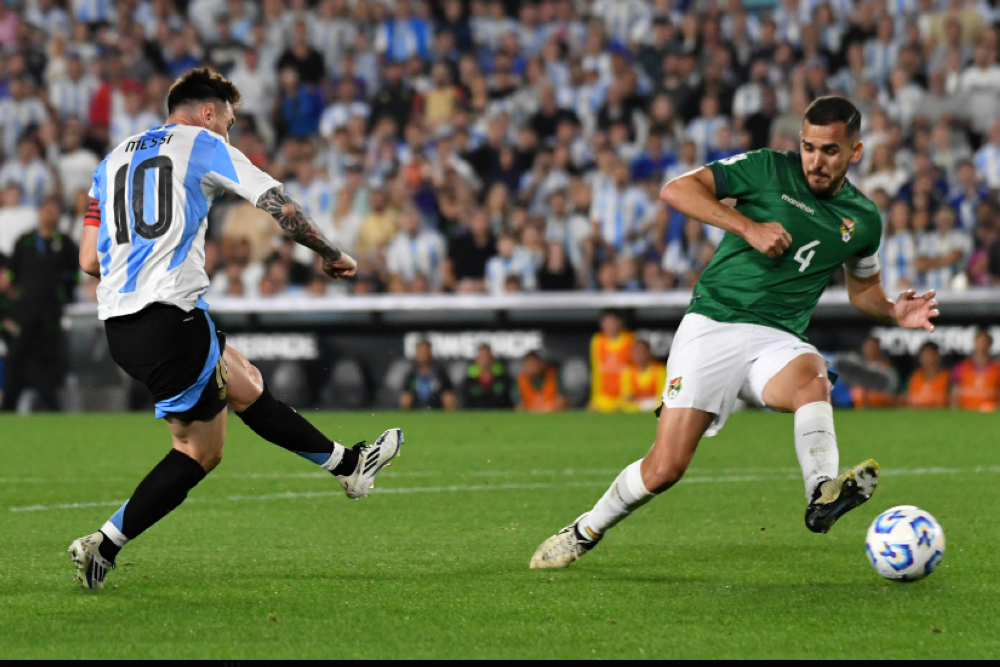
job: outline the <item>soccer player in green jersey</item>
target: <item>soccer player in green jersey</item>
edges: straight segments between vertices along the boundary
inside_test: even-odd
[[[807,501],[806,526],[815,533],[826,533],[838,519],[870,498],[878,481],[879,467],[869,460],[838,476],[839,461],[826,363],[804,336],[810,317],[837,267],[846,266],[849,297],[853,307],[879,321],[907,328],[934,330],[931,320],[939,314],[933,291],[918,297],[912,290],[893,302],[882,287],[878,254],[882,222],[876,206],[845,179],[850,164],[861,159],[860,111],[844,98],[824,97],[813,102],[804,116],[799,153],[761,150],[721,160],[670,181],[663,189],[660,198],[683,214],[725,230],[717,254],[696,285],[691,305],[675,336],[668,362],[667,385],[655,442],[645,458],[627,467],[593,509],[541,545],[530,562],[534,569],[565,568],[595,547],[608,530],[683,478],[702,437],[719,433],[738,399],[794,415],[794,442],[805,480]],[[736,199],[735,210],[719,202],[728,198]]]

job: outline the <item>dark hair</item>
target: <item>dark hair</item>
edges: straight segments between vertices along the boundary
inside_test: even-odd
[[[813,101],[805,112],[804,120],[812,125],[821,126],[826,126],[837,123],[845,123],[848,136],[854,139],[860,135],[861,121],[861,113],[854,104],[844,98],[836,96],[824,96]]]
[[[991,343],[991,345],[994,341],[993,335],[990,330],[986,327],[979,327],[976,332],[975,337],[986,336]]]
[[[196,68],[185,73],[174,82],[169,90],[167,100],[168,113],[172,113],[177,108],[186,104],[196,102],[228,102],[235,108],[239,106],[242,100],[240,93],[234,84],[218,73],[206,68]]]
[[[937,343],[932,341],[928,341],[921,346],[919,353],[921,354],[927,350],[932,350],[936,353],[940,355],[940,348]]]

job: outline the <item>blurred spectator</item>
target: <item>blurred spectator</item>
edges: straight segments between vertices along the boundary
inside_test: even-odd
[[[891,375],[893,379],[892,386],[889,391],[878,391],[866,388],[859,385],[851,387],[851,396],[855,409],[880,408],[893,407],[899,402],[895,391],[898,386],[898,375],[883,352],[878,338],[871,336],[864,341],[861,349],[863,360],[871,368]]]
[[[448,244],[448,256],[446,272],[450,277],[449,281],[454,291],[461,293],[477,293],[485,291],[485,280],[488,261],[497,253],[495,239],[490,228],[489,217],[484,209],[477,209],[473,214],[467,226],[460,227],[453,235]]]
[[[399,277],[406,285],[411,285],[418,275],[427,279],[431,291],[436,292],[441,290],[443,279],[443,264],[446,258],[445,240],[435,231],[422,228],[420,217],[415,209],[410,208],[403,211],[399,219],[400,232],[388,246],[386,262],[387,269],[392,277]]]
[[[370,119],[370,127],[384,118],[391,118],[395,123],[398,135],[402,137],[403,129],[409,120],[416,94],[411,85],[404,80],[402,64],[391,62],[386,64],[383,74],[384,80],[383,87],[375,94],[372,104]]]
[[[883,267],[883,278],[887,291],[894,294],[916,286],[916,242],[910,228],[910,206],[906,201],[895,200],[890,207],[888,226],[888,234],[883,243],[881,251]]]
[[[954,209],[947,207],[940,207],[934,216],[935,229],[921,234],[916,240],[917,252],[915,267],[922,275],[922,287],[939,291],[951,289],[956,279],[966,280],[964,269],[973,250],[973,238],[969,232],[955,228],[956,219]]]
[[[131,89],[124,92],[122,109],[112,109],[111,124],[111,144],[116,146],[122,143],[127,139],[140,134],[163,123],[163,118],[145,109],[145,91],[141,89]]]
[[[630,176],[628,167],[620,161],[615,161],[612,171],[612,180],[602,183],[596,192],[590,215],[595,235],[608,255],[613,256],[622,252],[629,254],[641,254],[645,249],[645,234],[652,221],[651,214],[655,212],[655,208],[642,188],[629,184]]]
[[[529,352],[523,359],[522,369],[517,379],[515,409],[519,411],[538,413],[548,413],[565,410],[569,407],[561,389],[558,371],[555,367],[547,364],[538,352]]]
[[[323,101],[319,92],[303,83],[297,70],[292,68],[287,68],[280,71],[280,89],[275,124],[279,139],[290,137],[297,139],[305,139],[319,132],[321,115],[323,111]]]
[[[265,272],[264,263],[253,260],[251,242],[244,237],[223,236],[221,252],[223,266],[222,270],[217,270],[211,282],[210,293],[213,297],[259,297],[259,287]]]
[[[971,129],[978,134],[986,133],[997,117],[996,103],[1000,96],[1000,66],[997,62],[998,52],[996,30],[987,30],[979,34],[978,41],[973,53],[973,62],[963,70],[958,78],[955,92],[962,96],[970,122]]]
[[[262,68],[258,51],[250,48],[243,51],[230,74],[229,78],[240,91],[243,103],[239,112],[253,118],[258,130],[266,137],[273,141],[273,129],[271,125],[271,111],[274,107],[278,88],[276,78]]]
[[[86,120],[90,108],[91,100],[99,84],[98,80],[85,72],[83,61],[78,54],[72,53],[68,56],[65,75],[56,78],[49,83],[49,103],[58,114],[61,120],[70,118]]]
[[[60,202],[52,197],[44,201],[39,209],[37,230],[23,236],[16,243],[9,267],[12,277],[13,300],[10,321],[7,328],[11,343],[8,358],[2,410],[16,411],[23,390],[31,388],[38,394],[43,409],[59,410],[58,393],[65,370],[62,325],[63,307],[72,301],[79,273],[79,250],[73,242],[58,231]]]
[[[683,236],[669,243],[663,255],[662,262],[662,269],[669,275],[672,284],[692,288],[708,264],[714,256],[715,248],[708,239],[704,223],[689,218],[684,221]]]
[[[533,287],[535,278],[534,269],[530,260],[517,246],[514,236],[508,233],[502,233],[497,241],[497,254],[486,263],[485,270],[486,286],[489,293],[495,295],[503,295],[507,290],[507,278],[515,278],[520,285],[528,285]]]
[[[499,409],[512,407],[512,387],[505,365],[494,358],[490,346],[483,343],[478,349],[476,359],[470,366],[462,387],[463,407],[467,409]]]
[[[111,52],[101,61],[102,81],[92,96],[89,114],[89,123],[91,130],[97,133],[98,140],[105,141],[110,138],[108,134],[114,111],[122,109],[124,105],[124,93],[129,90],[140,90],[142,85],[125,74],[119,53]]]
[[[22,204],[23,198],[21,186],[15,181],[2,187],[0,191],[0,253],[9,257],[13,255],[16,243],[22,236],[37,226],[38,216],[37,209],[29,205]]]
[[[430,50],[433,40],[433,30],[429,22],[422,17],[413,16],[410,0],[397,0],[393,18],[386,21],[378,28],[375,41],[375,49],[390,61],[402,62],[415,56],[426,61],[430,55]]]
[[[417,343],[414,361],[415,366],[405,380],[399,402],[400,410],[423,409],[445,410],[452,411],[456,406],[456,398],[452,383],[447,373],[435,363],[431,344],[425,340]]]
[[[572,291],[578,287],[576,272],[567,258],[564,246],[559,243],[549,243],[545,263],[537,272],[537,286],[540,291]]]
[[[648,340],[636,338],[633,345],[631,362],[626,366],[622,376],[623,391],[622,408],[624,412],[653,412],[662,404],[666,378],[666,365],[654,359]]]
[[[310,265],[296,260],[296,250],[298,246],[290,237],[283,237],[280,246],[268,258],[265,263],[266,273],[270,271],[271,267],[276,264],[281,267],[283,277],[280,283],[297,288],[303,288],[311,282],[313,275]]]
[[[320,134],[325,137],[331,137],[335,130],[346,127],[349,119],[353,117],[360,117],[367,121],[370,113],[368,104],[357,99],[355,83],[349,79],[343,79],[338,86],[336,102],[325,109],[320,120]]]
[[[399,213],[389,206],[385,193],[377,188],[370,191],[370,201],[371,211],[363,220],[357,234],[356,251],[360,256],[366,256],[387,246],[397,233],[398,227]]]
[[[1000,226],[993,212],[994,206],[988,201],[982,201],[977,207],[977,224],[975,232],[977,247],[973,252],[968,265],[968,272],[970,285],[981,287],[986,287],[996,284],[1000,284]]]
[[[874,148],[870,171],[863,183],[864,190],[870,193],[882,188],[890,197],[895,197],[902,186],[906,183],[907,175],[905,171],[897,167],[892,150],[887,144],[880,144]]]
[[[995,190],[1000,189],[1000,115],[998,115],[988,130],[987,140],[975,155],[975,164],[978,172],[990,189]]]
[[[599,412],[614,412],[620,410],[622,400],[625,394],[623,383],[623,373],[632,359],[634,335],[625,329],[621,316],[613,312],[607,312],[601,317],[599,333],[593,336],[591,343],[591,379],[592,387],[589,409]]]
[[[990,196],[989,189],[980,179],[973,164],[967,160],[961,162],[956,168],[957,181],[948,196],[948,203],[956,212],[958,216],[958,227],[972,233],[977,227],[977,208],[980,202],[987,200]]]
[[[81,125],[78,120],[73,119],[66,122],[62,132],[61,152],[56,160],[55,171],[62,188],[63,202],[64,206],[71,206],[80,190],[89,193],[92,186],[94,174],[101,161],[93,152],[82,147]]]
[[[1000,400],[1000,363],[991,357],[993,338],[987,330],[981,329],[975,334],[973,354],[955,367],[952,378],[952,390],[951,403],[952,407],[968,411],[989,412],[995,411]]]
[[[322,55],[310,45],[306,24],[298,20],[293,27],[289,49],[282,54],[276,65],[278,70],[293,69],[302,83],[315,86],[320,84],[325,74],[325,64]]]
[[[32,80],[26,76],[11,76],[7,82],[8,96],[0,100],[0,137],[2,141],[3,153],[7,158],[11,158],[17,153],[20,140],[30,127],[43,124],[48,117],[45,107],[35,94]]]
[[[921,347],[919,355],[919,367],[911,377],[908,387],[906,399],[906,404],[911,407],[920,408],[944,408],[949,406],[950,398],[949,373],[947,369],[942,368],[942,360],[939,346],[932,342],[927,342]]]
[[[38,209],[42,200],[54,192],[56,184],[51,168],[39,156],[38,141],[33,137],[27,136],[18,141],[17,154],[17,159],[8,160],[0,170],[0,188],[12,185],[19,186],[22,196],[21,200],[22,204]]]

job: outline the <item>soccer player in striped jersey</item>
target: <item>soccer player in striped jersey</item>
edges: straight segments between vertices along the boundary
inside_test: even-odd
[[[194,487],[222,461],[228,406],[258,435],[317,464],[334,475],[350,499],[367,497],[377,474],[396,457],[404,440],[400,429],[389,429],[372,445],[346,448],[328,439],[299,414],[270,394],[258,370],[216,330],[203,297],[210,283],[204,267],[208,208],[223,193],[233,192],[271,215],[290,238],[322,256],[324,273],[337,280],[354,277],[357,263],[325,238],[301,206],[283,193],[282,185],[257,168],[227,140],[241,96],[233,83],[207,69],[194,69],[179,78],[169,90],[167,123],[125,140],[106,157],[94,174],[91,205],[81,243],[80,262],[84,272],[99,278],[98,304],[113,359],[131,376],[146,385],[156,401],[156,416],[167,421],[174,447],[100,530],[77,540],[68,548],[84,587],[100,589],[121,548],[179,506]]]

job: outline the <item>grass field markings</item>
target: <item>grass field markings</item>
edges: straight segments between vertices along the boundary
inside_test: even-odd
[[[605,486],[605,481],[594,480],[585,482],[539,483],[530,484],[520,483],[384,488],[372,490],[375,494],[384,495],[429,493],[474,492],[504,490],[543,490],[596,487]],[[311,492],[285,492],[272,494],[238,495],[214,498],[191,498],[187,503],[207,503],[261,501],[288,499],[302,499],[340,496],[341,492],[332,490]],[[798,481],[802,480],[799,474],[765,476],[757,475],[702,477],[694,476],[682,479],[680,484],[711,484]],[[909,476],[1000,473],[1000,466],[981,466],[970,469],[926,468],[890,470],[882,474],[890,476]],[[8,508],[12,512],[27,512],[112,507],[120,506],[124,500],[48,505],[36,505]]]
[[[419,471],[409,472],[388,470],[380,474],[387,480],[391,479],[447,477],[519,477],[523,476],[544,477],[573,476],[600,476],[617,475],[622,470],[610,468],[606,469],[583,469],[512,471],[467,471],[459,473],[442,471]],[[291,479],[328,478],[330,473],[324,472],[273,473],[227,473],[214,474],[211,479],[230,480],[259,479]],[[715,475],[773,473],[798,473],[798,468],[763,468],[759,469],[698,469],[695,474]],[[58,478],[0,478],[0,484],[72,482],[75,478],[66,477]],[[103,482],[134,482],[138,476],[101,476]]]

